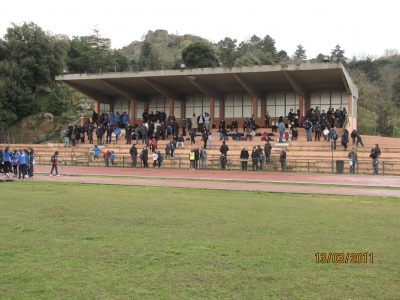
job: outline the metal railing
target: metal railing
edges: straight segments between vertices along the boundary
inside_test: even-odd
[[[339,173],[350,174],[349,160],[336,160],[326,159],[322,160],[302,159],[288,159],[282,164],[278,159],[274,158],[268,162],[264,162],[261,166],[258,162],[258,171],[271,172],[281,172],[283,169],[286,172],[300,172],[323,173]],[[94,155],[91,153],[77,155],[73,154],[67,155],[60,155],[59,158],[66,166],[106,167],[127,168],[132,168],[132,159],[130,155],[123,156],[119,155],[115,158],[113,166],[110,160],[107,161],[104,157],[94,160]],[[253,171],[253,164],[251,159],[245,160],[238,158],[230,158],[228,154],[225,170],[232,170],[236,171],[241,170]],[[400,161],[388,160],[380,160],[378,175],[400,175]],[[169,169],[190,169],[190,163],[189,158],[185,156],[186,157],[164,158],[161,167]],[[374,174],[374,169],[371,160],[356,161],[354,174]],[[211,156],[206,159],[208,169],[215,170],[222,170],[221,162],[218,156]],[[50,155],[37,154],[35,160],[37,165],[51,165]],[[136,168],[141,168],[143,165],[138,155],[137,158]],[[149,155],[148,166],[152,167],[153,161],[151,155]],[[202,164],[200,159],[197,163],[199,170]],[[247,168],[242,164],[247,161]]]

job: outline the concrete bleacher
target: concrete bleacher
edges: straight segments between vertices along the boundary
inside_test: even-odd
[[[278,144],[278,133],[273,137],[274,141],[270,142],[272,146],[271,163],[265,165],[265,170],[272,171],[280,171],[279,158],[281,147],[285,147],[287,152],[287,171],[306,171],[327,173],[332,172],[332,157],[331,142],[323,142],[323,135],[320,141],[306,142],[305,129],[298,129],[299,135],[297,140]],[[357,146],[358,160],[358,173],[373,173],[371,161],[369,157],[371,148],[378,142],[382,153],[381,157],[380,174],[384,166],[386,174],[400,175],[400,139],[370,136],[362,136],[365,147]],[[84,144],[78,142],[75,148],[66,148],[61,144],[54,143],[29,145],[25,144],[16,144],[10,145],[11,150],[33,147],[37,155],[37,164],[50,164],[50,157],[56,151],[60,151],[60,157],[66,165],[104,166],[104,160],[94,162],[92,149],[95,143],[90,145],[86,137]],[[265,142],[256,136],[252,140],[240,141],[229,139],[226,143],[229,147],[227,169],[240,169],[240,152],[245,147],[251,155],[252,147],[260,145],[263,150]],[[104,144],[99,146],[104,150],[114,151],[116,158],[116,167],[129,167],[131,163],[129,152],[131,145],[126,144],[125,131],[123,131],[117,142],[114,135],[111,144]],[[189,168],[189,153],[192,148],[204,146],[200,136],[197,136],[195,145],[190,145],[190,141],[185,141],[185,150],[180,147],[175,150],[175,159],[164,159],[163,166],[167,168]],[[219,160],[221,142],[219,136],[219,132],[212,128],[213,144],[211,151],[207,145],[209,168],[220,169]],[[345,160],[345,174],[348,170],[348,160],[347,155],[353,146],[351,140],[345,152],[340,142],[342,138],[337,139],[337,149],[333,153],[334,170],[336,160]],[[170,140],[158,140],[158,149],[164,154],[166,145]],[[271,128],[260,128],[255,132],[271,132]],[[137,147],[139,154],[144,145],[139,141]],[[339,128],[338,133],[340,137],[343,131]],[[249,158],[249,170],[252,162]],[[138,167],[141,164],[138,158]],[[5,148],[4,143],[0,147]]]

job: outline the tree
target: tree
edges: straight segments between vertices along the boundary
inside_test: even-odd
[[[70,44],[70,50],[68,53],[68,69],[69,73],[96,73],[101,71],[104,72],[110,72],[114,71],[117,65],[116,56],[112,51],[110,51],[107,44],[108,40],[100,37],[99,37],[97,32],[95,35],[76,37],[73,38]]]
[[[276,58],[277,56],[277,50],[275,46],[275,41],[271,36],[267,35],[268,36],[265,36],[262,42],[263,46],[262,50],[267,53],[271,53],[272,57]]]
[[[297,49],[296,49],[292,58],[297,62],[305,62],[307,58],[306,53],[306,51],[302,45],[301,44],[297,46]]]
[[[21,68],[25,70],[21,79],[25,85],[29,87],[34,95],[38,86],[51,86],[54,82],[54,76],[61,74],[65,64],[65,59],[69,46],[68,42],[55,40],[50,32],[44,32],[39,26],[32,22],[19,25],[12,23],[12,27],[8,28],[2,43],[2,55],[4,60],[15,62]]]
[[[288,57],[288,55],[286,51],[282,50],[281,49],[278,53],[278,57],[280,60],[287,59]]]
[[[0,64],[0,127],[7,127],[22,118],[28,116],[32,110],[32,101],[33,97],[30,87],[25,85],[22,79],[28,71],[22,68],[14,62],[2,61]]]
[[[254,35],[249,38],[248,37],[247,44],[248,44],[250,49],[254,50],[255,49],[261,49],[263,45],[263,42],[259,36]]]
[[[218,59],[213,48],[209,43],[201,42],[196,42],[186,47],[182,52],[182,58],[187,68],[211,68],[220,66]]]
[[[345,51],[341,49],[340,45],[336,45],[336,47],[331,51],[330,62],[341,63],[346,61],[347,59],[344,55]]]
[[[237,40],[236,39],[232,40],[231,38],[227,37],[223,40],[222,40],[218,43],[219,49],[219,58],[223,66],[227,67],[231,67],[235,65],[236,53],[236,44]]]
[[[249,66],[260,65],[262,64],[259,58],[256,54],[248,52],[242,56],[236,59],[235,66],[238,67]]]

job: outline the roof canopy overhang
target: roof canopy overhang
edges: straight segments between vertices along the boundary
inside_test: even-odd
[[[64,83],[94,99],[103,102],[110,102],[117,97],[124,97],[131,100],[146,101],[149,96],[161,95],[179,101],[184,101],[186,95],[197,94],[201,93],[216,99],[223,99],[224,94],[237,93],[248,93],[254,97],[264,99],[267,93],[286,91],[294,91],[298,94],[308,98],[311,91],[331,90],[344,91],[358,98],[358,90],[342,64],[330,63],[302,63],[304,64],[283,66],[279,65],[272,66],[268,65],[237,68],[210,68],[175,70],[167,70],[136,72],[87,74],[72,74],[56,76],[56,80]]]

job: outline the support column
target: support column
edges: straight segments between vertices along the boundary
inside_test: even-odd
[[[95,100],[94,111],[95,109],[95,111],[98,115],[98,119],[96,123],[99,124],[100,114],[100,102],[97,100]]]
[[[304,116],[304,112],[305,113],[303,108],[304,106],[304,97],[300,95],[299,96],[299,107],[301,116],[300,114],[299,119],[299,123],[302,115],[303,116]]]
[[[95,100],[94,109],[97,114],[100,114],[100,102],[97,100]]]
[[[131,117],[130,119],[130,123],[132,126],[135,125],[136,121],[136,101],[134,100],[130,100],[130,113]]]
[[[261,125],[262,123],[265,127],[264,115],[265,117],[266,111],[266,99],[261,99]]]
[[[185,115],[186,113],[186,102],[184,101],[182,102],[181,103],[181,117],[182,121],[183,119],[189,117]]]
[[[175,115],[174,112],[174,101],[173,99],[169,99],[169,105],[170,115],[171,113]],[[169,116],[166,117],[169,118]]]
[[[224,119],[225,111],[224,102],[225,101],[220,99],[220,113],[219,118],[220,120]]]
[[[210,129],[211,127],[214,122],[214,111],[215,103],[214,98],[210,98]]]
[[[258,97],[253,97],[253,111],[252,115],[253,114],[255,119],[257,119],[258,105]]]
[[[349,115],[354,115],[353,110],[353,97],[352,95],[348,95],[348,107],[346,108]]]
[[[309,98],[304,98],[305,100],[305,112],[309,111],[310,109],[310,98],[308,97]]]

